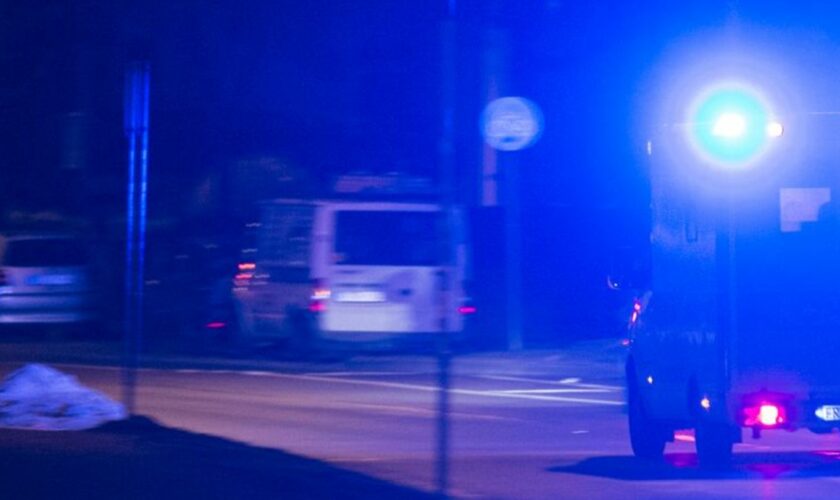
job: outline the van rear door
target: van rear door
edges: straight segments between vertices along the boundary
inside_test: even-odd
[[[408,205],[388,204],[387,208],[373,204],[346,204],[335,209],[332,214],[334,237],[329,259],[326,285],[332,290],[330,303],[322,317],[322,330],[341,332],[384,332],[393,333],[432,332],[440,330],[440,272],[445,249],[443,212],[435,205]]]

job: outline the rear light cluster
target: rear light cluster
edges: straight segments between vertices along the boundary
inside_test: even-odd
[[[250,281],[254,278],[256,270],[256,264],[252,262],[245,262],[237,264],[237,272],[234,277],[234,285],[237,287],[243,287],[248,285]]]
[[[473,315],[477,313],[477,308],[474,303],[472,294],[473,286],[470,281],[462,281],[463,298],[457,310],[460,315],[465,316]]]
[[[633,305],[633,309],[630,318],[629,322],[629,326],[634,326],[638,321],[640,317],[642,310],[642,304],[639,299],[635,299]]]
[[[331,290],[325,286],[322,282],[316,281],[313,286],[313,290],[310,297],[309,310],[313,313],[320,313],[326,311],[327,302],[331,296]]]
[[[461,305],[458,309],[459,314],[464,315],[471,315],[477,313],[477,309],[474,305],[466,304],[465,305]]]
[[[743,425],[747,427],[758,427],[771,428],[785,425],[788,421],[787,411],[785,406],[771,402],[764,401],[757,405],[746,406],[743,410]]]

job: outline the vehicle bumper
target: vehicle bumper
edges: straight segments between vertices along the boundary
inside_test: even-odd
[[[50,323],[74,323],[91,321],[96,319],[96,315],[93,309],[90,296],[86,294],[60,295],[38,295],[0,296],[0,324],[27,324]]]

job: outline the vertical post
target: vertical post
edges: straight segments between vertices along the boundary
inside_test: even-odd
[[[520,350],[523,346],[521,319],[521,277],[519,176],[516,153],[508,152],[499,152],[485,143],[484,148],[482,172],[482,202],[486,205],[495,205],[497,201],[497,177],[501,193],[501,203],[504,209],[503,231],[505,250],[505,275],[506,335],[508,350]],[[485,100],[488,104],[509,90],[508,66],[510,57],[509,50],[509,35],[502,27],[494,26],[486,29],[484,36],[483,70],[487,85]],[[490,2],[490,9],[499,9],[498,2]]]
[[[128,152],[127,158],[128,162],[126,213],[125,273],[124,300],[124,358],[123,381],[123,402],[129,414],[135,414],[135,395],[137,367],[142,338],[143,322],[143,278],[147,205],[149,125],[149,64],[145,62],[130,63],[126,71],[124,102],[124,130],[127,138]]]
[[[503,170],[503,182],[505,190],[505,235],[507,288],[508,350],[521,350],[523,346],[521,304],[521,220],[519,187],[519,169],[515,162],[514,154],[509,154],[504,155],[506,160]]]
[[[447,12],[441,26],[441,66],[443,95],[442,102],[442,125],[440,145],[440,182],[442,194],[442,210],[445,223],[440,225],[445,249],[439,283],[439,291],[441,303],[440,334],[437,344],[438,378],[436,469],[436,487],[438,495],[443,498],[448,497],[449,469],[449,394],[451,353],[450,349],[451,321],[453,280],[457,278],[454,274],[455,232],[453,221],[454,187],[455,183],[454,168],[455,65],[455,49],[456,45],[455,28],[456,0],[447,0]]]

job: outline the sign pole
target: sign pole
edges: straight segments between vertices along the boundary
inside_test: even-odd
[[[126,135],[128,148],[128,161],[126,217],[125,270],[124,297],[124,331],[123,402],[129,415],[135,414],[135,403],[137,368],[143,330],[143,279],[147,209],[149,124],[149,101],[150,67],[148,62],[133,62],[127,66],[125,81],[124,108],[124,131]]]

